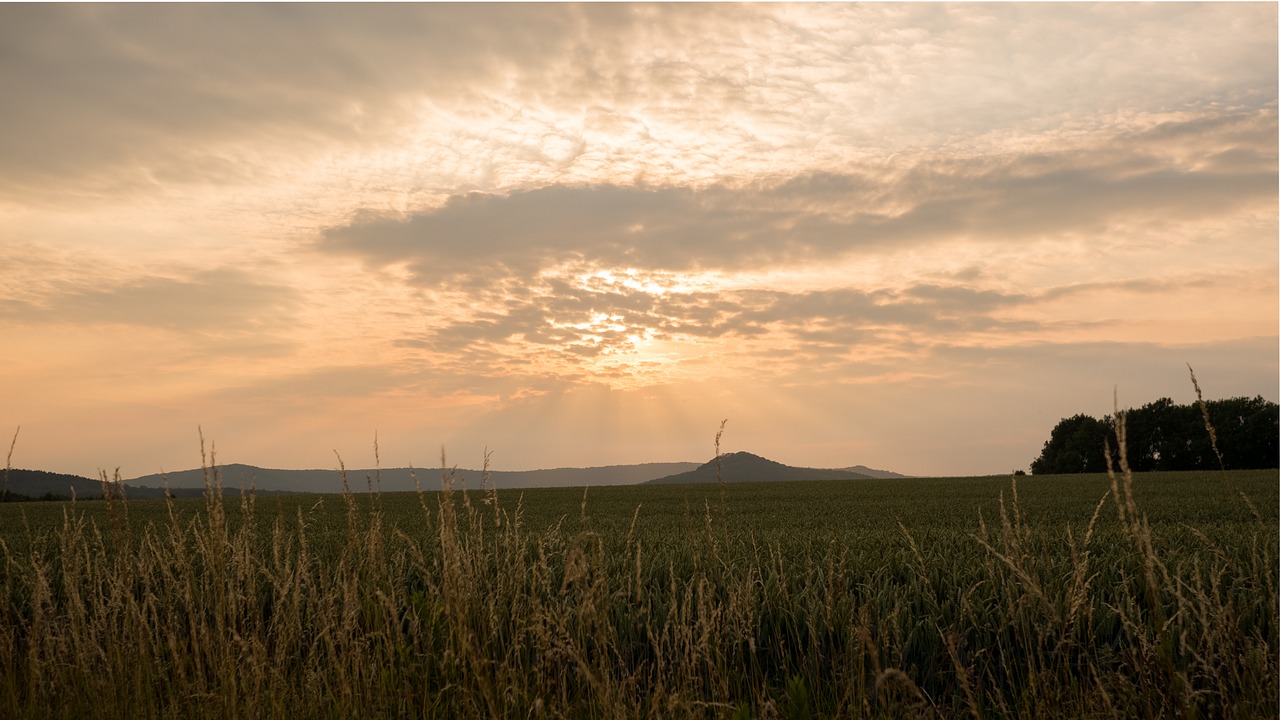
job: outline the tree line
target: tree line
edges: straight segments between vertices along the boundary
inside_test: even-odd
[[[1123,412],[1126,434],[1126,457],[1133,471],[1157,471],[1280,468],[1280,406],[1257,395],[1253,398],[1239,397],[1181,406],[1166,398]],[[1106,472],[1107,464],[1104,447],[1108,445],[1116,452],[1115,418],[1110,415],[1098,419],[1088,415],[1080,414],[1061,420],[1053,429],[1040,454],[1031,464],[1032,474]],[[1211,436],[1205,420],[1206,411],[1215,437]]]

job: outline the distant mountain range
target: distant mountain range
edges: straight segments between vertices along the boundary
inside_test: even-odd
[[[720,481],[736,483],[747,482],[781,482],[803,480],[849,480],[896,477],[905,477],[894,473],[857,466],[851,468],[833,469],[804,468],[785,465],[748,452],[736,452],[719,456],[719,463],[714,459],[692,470],[647,481],[654,484],[715,483]]]
[[[563,468],[527,471],[489,471],[489,481],[499,489],[620,485],[647,483],[717,483],[715,459],[701,465],[692,462],[652,463],[581,468]],[[344,490],[342,473],[334,469],[294,470],[269,469],[242,464],[230,464],[217,467],[224,494],[239,494],[242,488],[261,493],[336,493]],[[744,451],[722,455],[720,475],[727,482],[773,482],[797,480],[899,478],[900,474],[858,466],[836,469],[801,468],[784,465]],[[101,481],[80,476],[14,468],[8,472],[7,491],[34,498],[48,495],[89,499],[102,498],[103,491]],[[346,484],[353,493],[374,490],[392,492],[416,490],[419,483],[424,491],[439,490],[442,481],[440,468],[388,468],[384,469],[351,469],[346,472]],[[151,474],[126,480],[123,487],[126,498],[162,498],[166,484],[173,497],[199,496],[204,493],[206,472],[200,468],[161,474]],[[452,468],[455,487],[480,488],[483,474],[480,470]]]
[[[696,462],[676,462],[579,468],[564,468],[526,471],[489,471],[489,480],[498,489],[636,484],[655,478],[696,468]],[[231,464],[218,467],[223,487],[266,489],[296,492],[343,492],[343,475],[336,470],[290,470],[270,469],[240,464]],[[440,489],[442,482],[441,468],[421,468],[348,469],[346,473],[348,486],[354,492],[377,490],[392,492],[417,490],[419,482],[423,490],[432,491]],[[170,487],[204,488],[204,470],[194,469],[137,477],[127,483],[143,486],[160,486],[166,476]],[[478,470],[457,468],[451,470],[455,487],[480,488],[484,472]]]

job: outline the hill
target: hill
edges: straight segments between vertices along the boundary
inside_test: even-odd
[[[696,462],[673,462],[579,468],[564,468],[524,471],[489,471],[490,481],[499,489],[588,486],[635,484],[697,468]],[[276,491],[334,493],[343,491],[342,474],[335,469],[287,470],[263,468],[241,464],[229,464],[218,468],[224,490],[253,487],[257,491]],[[348,469],[346,474],[350,490],[363,493],[371,488],[389,492],[416,490],[419,482],[423,490],[438,490],[442,484],[440,468],[385,468],[380,470],[368,469]],[[166,477],[170,488],[204,488],[204,470],[193,469],[168,473],[142,476],[129,481],[131,485],[160,487]],[[455,484],[478,490],[481,484],[482,471],[458,468],[454,470]]]
[[[650,463],[579,468],[562,468],[521,471],[489,471],[490,481],[499,489],[622,485],[646,483],[716,483],[715,459],[702,465],[690,462]],[[224,494],[238,494],[242,488],[265,494],[286,493],[342,493],[343,477],[337,469],[290,470],[265,468],[244,464],[219,465],[218,469]],[[818,469],[787,466],[747,452],[722,455],[722,475],[727,482],[757,482],[835,479],[897,478],[906,476],[859,466],[837,469]],[[32,498],[51,496],[97,499],[102,497],[102,485],[98,479],[34,470],[10,469],[8,492]],[[372,488],[388,492],[413,491],[420,484],[423,490],[434,491],[441,487],[440,468],[347,469],[347,482],[352,492],[365,492]],[[166,484],[174,497],[195,497],[204,493],[205,471],[198,468],[126,479],[123,492],[130,498],[164,498]],[[482,472],[478,470],[455,468],[454,485],[480,489]]]
[[[13,468],[7,471],[7,483],[4,474],[0,472],[0,492],[5,491],[14,496],[21,496],[32,499],[102,499],[104,490],[101,480],[75,475],[35,470]],[[127,498],[147,499],[162,498],[166,495],[162,486],[150,487],[125,484],[123,490]],[[170,494],[175,497],[194,497],[203,494],[203,489],[185,488],[173,488]]]
[[[890,471],[874,469],[863,465],[857,465],[839,469],[842,470],[856,473],[873,478],[882,479],[889,479],[908,478],[909,476]]]
[[[788,466],[747,452],[737,452],[721,455],[719,473],[724,482],[780,482],[806,480],[836,480],[871,479],[870,475],[845,469],[819,469]],[[714,459],[693,470],[648,481],[655,484],[717,483],[717,463]]]
[[[6,490],[11,494],[35,498],[50,495],[67,498],[74,496],[81,498],[101,498],[103,493],[100,481],[80,476],[35,470],[19,469],[8,469],[7,477],[0,476],[0,490]]]

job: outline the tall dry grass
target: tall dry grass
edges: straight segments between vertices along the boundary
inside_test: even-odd
[[[1260,518],[1247,538],[1224,538],[1197,527],[1194,552],[1156,536],[1134,496],[1135,480],[1121,453],[1108,491],[1077,529],[1040,526],[1025,518],[1016,476],[994,519],[969,537],[929,537],[901,524],[899,546],[873,568],[855,559],[857,534],[787,546],[757,542],[745,512],[727,516],[708,505],[679,541],[661,547],[644,540],[637,506],[625,534],[596,527],[584,492],[581,511],[537,532],[526,526],[522,503],[503,502],[483,477],[479,494],[459,487],[443,458],[439,493],[418,492],[415,523],[387,523],[381,495],[342,497],[345,522],[325,522],[319,505],[284,516],[261,512],[251,491],[225,502],[214,456],[205,461],[207,494],[201,513],[168,500],[161,522],[142,522],[126,498],[107,493],[107,524],[90,520],[82,502],[65,505],[60,526],[27,530],[21,548],[0,541],[0,714],[9,718],[88,717],[519,717],[1274,717],[1277,710],[1276,532]]]

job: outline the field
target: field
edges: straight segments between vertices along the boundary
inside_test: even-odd
[[[245,498],[239,500],[105,501],[0,505],[0,716],[7,717],[983,717],[1276,717],[1278,692],[1277,549],[1280,476],[1273,471],[884,480],[485,492],[471,476],[466,491]],[[438,471],[423,474],[424,486],[441,487]]]

